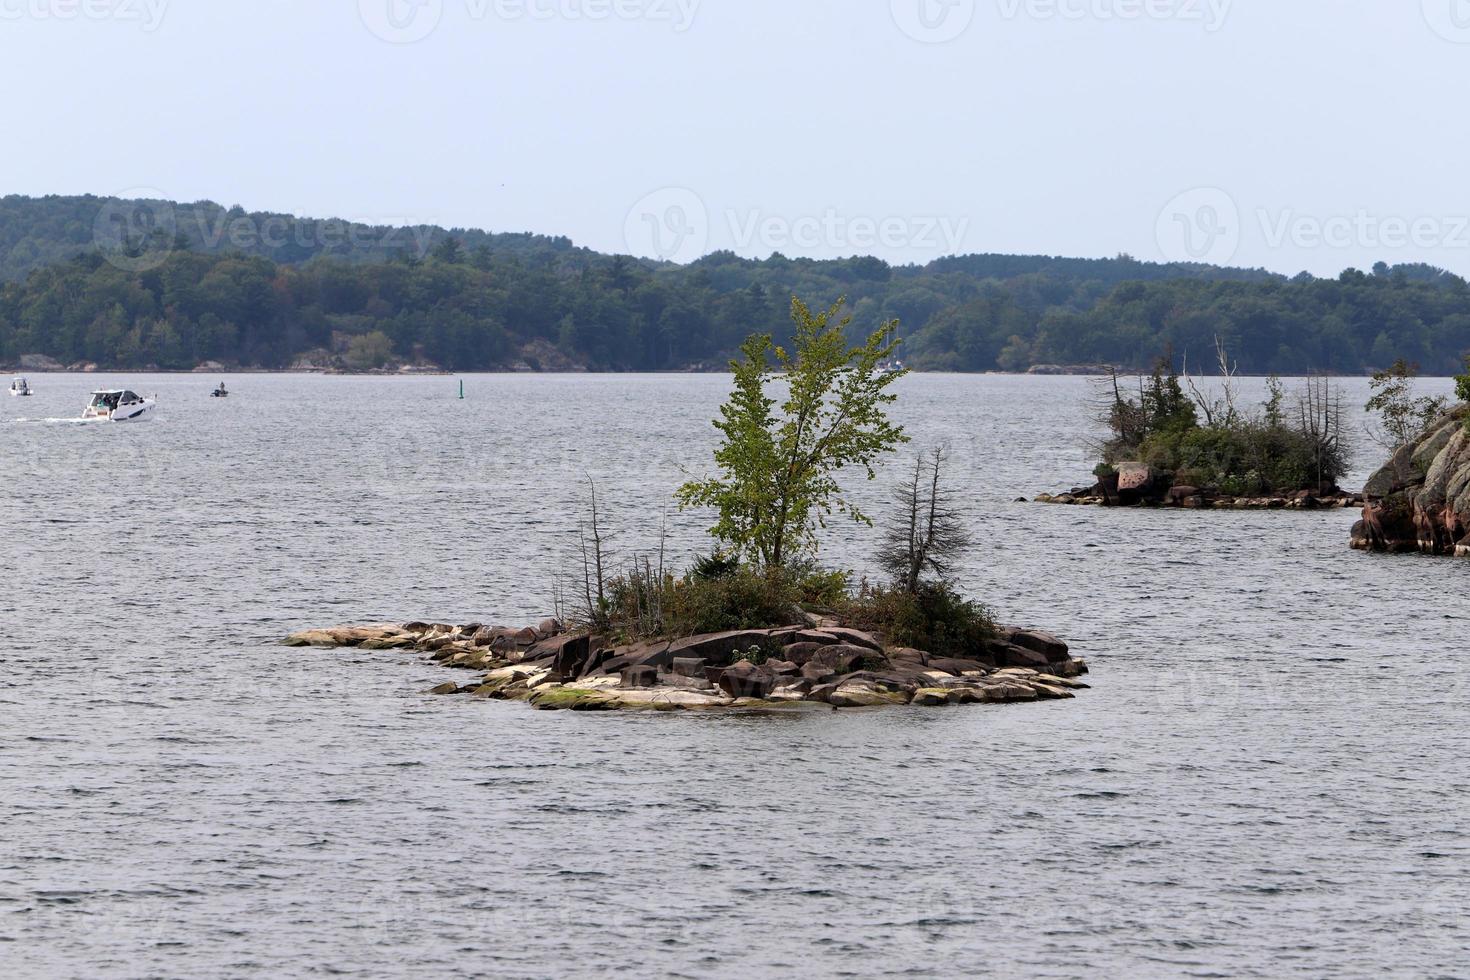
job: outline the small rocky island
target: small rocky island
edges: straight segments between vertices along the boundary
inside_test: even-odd
[[[1089,671],[1084,661],[1072,657],[1066,644],[1046,632],[998,627],[993,638],[965,659],[934,656],[917,649],[888,647],[872,633],[845,627],[828,618],[809,616],[805,625],[726,632],[616,646],[600,636],[565,631],[555,619],[522,629],[472,624],[456,626],[415,622],[313,629],[293,634],[283,642],[298,647],[416,650],[446,667],[473,673],[469,680],[448,680],[430,693],[526,702],[542,710],[672,710],[738,708],[788,708],[799,705],[839,708],[908,705],[994,704],[1070,698],[1089,686],[1076,679]]]
[[[1354,526],[1351,539],[1354,549],[1384,552],[1418,551],[1430,554],[1470,557],[1470,405],[1461,405],[1437,418],[1418,439],[1405,443],[1366,484],[1363,519]]]
[[[1137,394],[1130,394],[1116,372],[1104,380],[1094,401],[1097,422],[1106,428],[1107,436],[1094,447],[1103,459],[1094,470],[1097,483],[1061,493],[1037,495],[1037,502],[1075,505],[1166,507],[1197,509],[1267,510],[1344,508],[1362,505],[1363,496],[1342,490],[1336,483],[1348,466],[1341,395],[1326,378],[1308,378],[1289,405],[1285,388],[1276,377],[1267,380],[1268,399],[1257,407],[1241,402],[1232,364],[1222,345],[1218,348],[1219,394],[1208,396],[1195,380],[1175,369],[1171,358],[1161,358],[1150,375],[1137,379]]]
[[[569,593],[558,590],[558,618],[520,629],[474,623],[456,626],[418,622],[308,630],[286,638],[292,646],[416,649],[446,667],[474,672],[468,681],[446,681],[432,693],[528,702],[541,710],[834,708],[1020,702],[1072,698],[1088,667],[1051,633],[997,626],[988,606],[960,593],[952,583],[959,559],[973,544],[944,478],[946,454],[941,446],[917,458],[896,487],[873,559],[887,581],[873,582],[817,563],[818,531],[832,514],[874,526],[843,491],[837,474],[851,468],[876,478],[876,462],[910,440],[885,411],[897,396],[889,389],[905,373],[883,368],[895,360],[897,322],[884,323],[860,345],[849,345],[843,302],[815,311],[793,297],[794,344],[789,351],[764,333],[748,337],[732,365],[733,390],[713,425],[720,434],[713,472],[685,483],[674,493],[682,508],[701,509],[716,521],[708,530],[717,547],[679,572],[669,566],[667,540],[617,561],[606,550],[595,481],[588,477],[587,517],[578,527],[579,551]]]
[[[1201,487],[1177,482],[1175,474],[1157,469],[1145,462],[1118,462],[1101,475],[1097,483],[1089,487],[1076,487],[1058,494],[1039,494],[1035,502],[1071,505],[1168,507],[1196,509],[1285,510],[1338,509],[1363,506],[1363,494],[1345,491],[1333,484],[1296,490],[1291,493],[1239,495],[1216,486]]]

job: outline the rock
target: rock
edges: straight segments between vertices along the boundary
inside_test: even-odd
[[[1120,502],[1127,504],[1136,503],[1143,499],[1154,496],[1156,484],[1160,481],[1159,474],[1147,463],[1130,461],[1116,464]]]
[[[867,647],[839,644],[823,648],[814,654],[809,663],[816,663],[830,667],[838,674],[845,674],[853,672],[869,658],[879,659],[886,663],[886,658]]]
[[[652,666],[634,666],[625,668],[621,673],[621,686],[628,688],[647,688],[657,686],[659,674],[657,668]]]
[[[990,668],[986,665],[975,660],[938,657],[931,656],[928,661],[928,668],[956,676],[968,673],[980,673],[987,672]]]
[[[762,699],[768,696],[776,686],[776,676],[772,673],[742,660],[722,671],[718,681],[719,686],[730,698],[757,698]]]
[[[335,637],[326,630],[317,629],[301,631],[290,635],[282,642],[288,646],[298,647],[305,646],[313,646],[329,648],[337,647],[341,645]]]
[[[1010,643],[997,643],[991,645],[991,652],[1002,666],[1011,667],[1025,667],[1040,671],[1049,667],[1052,661],[1045,654]]]
[[[578,677],[583,671],[591,654],[590,638],[586,636],[560,637],[543,642],[550,644],[558,644],[552,659],[552,672],[562,678],[568,680]]]
[[[542,663],[551,664],[561,652],[563,646],[578,638],[561,636],[543,640],[535,641],[526,649],[521,661],[527,663]]]
[[[837,645],[835,640],[830,643],[808,642],[801,642],[784,646],[781,655],[785,660],[799,664],[804,664],[810,661],[818,652],[826,647]]]
[[[578,675],[579,679],[605,673],[604,667],[615,655],[615,650],[603,648],[594,650],[588,657],[581,671]]]
[[[770,635],[764,631],[730,631],[722,633],[701,635],[674,641],[669,648],[669,657],[676,659],[700,657],[715,665],[728,665],[739,654],[754,648],[764,650],[772,645]]]
[[[671,668],[673,673],[679,676],[704,679],[707,662],[704,658],[678,658],[672,660]]]
[[[1353,527],[1351,546],[1364,550],[1388,552],[1413,551],[1439,555],[1462,555],[1470,553],[1466,543],[1470,536],[1470,406],[1460,405],[1433,422],[1423,437],[1399,449],[1365,484],[1363,518]]]
[[[658,675],[658,684],[662,687],[672,687],[685,690],[712,691],[716,686],[702,675],[698,677],[688,677],[670,673]]]
[[[1033,701],[1037,700],[1038,694],[1029,684],[1016,680],[988,684],[980,688],[980,699],[985,702],[1002,703]]]
[[[617,675],[626,667],[648,665],[666,669],[670,667],[674,658],[670,652],[670,645],[666,640],[640,643],[630,646],[616,648],[613,656],[602,663],[598,669],[602,674]]]
[[[571,688],[559,685],[550,685],[532,693],[528,700],[537,710],[562,710],[595,711],[610,710],[617,707],[618,701],[604,693],[590,690]]]
[[[827,665],[814,662],[810,662],[801,667],[800,674],[802,678],[816,685],[824,684],[837,676],[837,672]]]
[[[911,648],[895,648],[886,652],[889,659],[895,663],[905,662],[928,666],[930,662],[930,656],[927,652]]]
[[[868,633],[843,627],[827,627],[822,632],[836,637],[839,641],[849,645],[866,648],[881,654],[884,646]]]
[[[378,624],[359,626],[341,626],[324,629],[307,630],[292,634],[283,641],[287,646],[356,647],[370,641],[397,640],[405,637],[404,629],[394,624]],[[406,637],[410,642],[413,637]]]
[[[558,634],[562,632],[562,625],[556,618],[548,618],[542,620],[535,629],[544,637],[549,637]]]
[[[952,689],[926,688],[916,691],[911,701],[912,704],[922,706],[940,706],[958,702],[959,696],[957,691]]]
[[[1044,631],[1004,628],[976,659],[935,657],[915,648],[880,649],[881,638],[813,615],[818,630],[783,627],[770,630],[736,631],[610,649],[604,636],[556,634],[515,649],[504,649],[504,641],[525,632],[480,624],[374,624],[302,631],[285,638],[289,645],[386,649],[414,646],[443,666],[483,672],[482,679],[468,684],[445,682],[432,690],[435,695],[469,694],[478,699],[523,700],[540,710],[675,710],[705,707],[734,707],[762,711],[784,704],[822,709],[916,703],[929,705],[1067,698],[1088,685],[1072,679],[1088,670],[1085,663],[1068,655],[1066,644]],[[673,656],[674,649],[707,651],[719,659],[713,663],[704,655]],[[797,655],[788,661],[775,658],[771,652],[778,646]],[[762,657],[741,656],[755,646]]]
[[[620,690],[608,694],[615,706],[626,709],[664,711],[724,707],[732,706],[732,700],[718,695],[687,690],[659,688],[659,689]]]
[[[885,690],[867,682],[844,682],[835,687],[825,700],[834,707],[869,707],[909,703],[909,695],[900,691]]]
[[[37,353],[19,355],[19,369],[24,372],[59,372],[65,369],[63,364],[51,356]]]
[[[381,650],[388,649],[400,649],[413,647],[417,641],[412,634],[402,634],[396,637],[389,637],[364,641],[360,646],[363,649]]]
[[[1012,628],[1001,628],[997,634],[1002,641],[1040,653],[1046,656],[1049,661],[1057,662],[1068,659],[1069,646],[1052,634],[1037,630]]]

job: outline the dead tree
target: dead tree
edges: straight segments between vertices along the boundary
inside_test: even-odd
[[[972,544],[954,505],[954,492],[944,485],[943,472],[946,456],[944,450],[936,448],[927,458],[917,458],[912,477],[896,490],[894,497],[897,508],[894,519],[885,533],[877,559],[879,567],[892,578],[896,587],[915,595],[928,574],[941,583],[951,578],[954,563]]]

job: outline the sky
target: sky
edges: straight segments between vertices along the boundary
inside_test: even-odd
[[[561,235],[594,249],[686,261],[721,247],[752,257],[875,254],[895,263],[924,263],[945,254],[988,252],[1199,261],[1329,275],[1378,262],[1427,262],[1470,276],[1470,136],[1462,105],[1470,84],[1470,0],[0,0],[0,81],[7,93],[0,193],[152,196],[391,224],[418,222]]]

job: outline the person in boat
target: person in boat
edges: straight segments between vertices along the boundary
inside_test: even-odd
[[[216,393],[220,395],[226,395],[226,387],[225,382],[221,381],[216,389]]]

